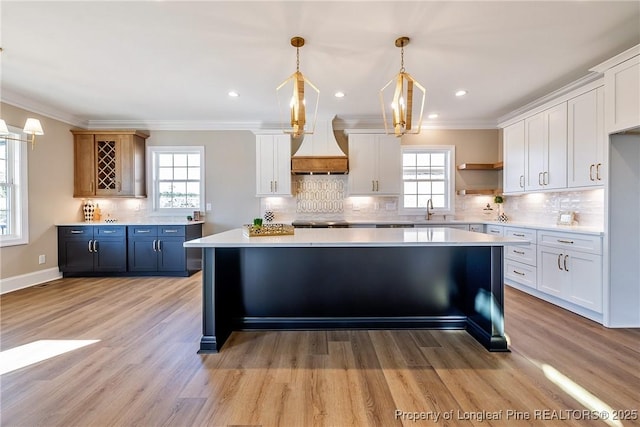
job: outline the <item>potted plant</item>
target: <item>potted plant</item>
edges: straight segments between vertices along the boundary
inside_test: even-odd
[[[503,210],[504,196],[502,195],[496,194],[494,197],[494,203],[497,204],[498,208],[498,221],[502,222],[506,222],[509,220]]]

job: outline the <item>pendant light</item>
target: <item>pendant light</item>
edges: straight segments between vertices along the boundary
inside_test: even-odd
[[[299,49],[306,43],[303,37],[295,36],[290,41],[292,46],[296,48],[296,71],[275,89],[278,96],[278,101],[283,118],[282,123],[284,132],[290,134],[294,137],[298,137],[307,134],[313,134],[317,115],[319,96],[319,91],[300,71]],[[308,102],[309,98],[313,101],[315,98],[315,107],[312,116],[312,120],[310,126],[307,122],[307,105],[314,104]],[[288,105],[288,114],[284,113],[283,104]],[[289,117],[289,126],[287,126],[285,117]],[[292,92],[291,98],[287,95]],[[286,89],[291,84],[292,88]]]
[[[380,91],[380,98],[385,129],[386,134],[393,134],[399,137],[407,133],[414,134],[420,133],[422,123],[426,91],[424,87],[405,71],[404,62],[404,47],[408,45],[410,40],[409,37],[401,37],[395,40],[395,46],[401,48],[401,67],[399,73],[386,84]],[[414,87],[418,89],[421,93],[421,101],[414,103]],[[388,90],[395,81],[395,89],[392,95],[388,93]]]

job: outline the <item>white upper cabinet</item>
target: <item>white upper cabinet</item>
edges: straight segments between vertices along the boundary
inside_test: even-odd
[[[372,134],[350,134],[349,139],[349,162],[348,191],[350,195],[397,195],[401,193],[402,171],[400,139],[392,135]]]
[[[291,196],[291,140],[289,135],[256,135],[256,192],[257,196]]]
[[[524,192],[525,188],[524,181],[525,183],[525,134],[524,121],[520,121],[505,128],[503,133],[504,147],[503,189],[503,192],[507,194]]]
[[[605,71],[605,91],[606,113],[606,128],[608,133],[615,133],[638,127],[640,127],[640,56],[635,56]]]
[[[525,119],[525,142],[527,159],[525,163],[525,190],[542,190],[567,188],[567,104],[564,102]]]
[[[602,186],[605,175],[604,153],[606,133],[604,129],[604,88],[600,87],[568,100],[568,168],[567,172],[568,186],[573,188],[578,187]]]

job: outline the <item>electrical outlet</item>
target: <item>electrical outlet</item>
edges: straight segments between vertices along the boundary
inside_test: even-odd
[[[39,255],[39,259],[38,257],[39,264],[45,264],[46,262],[46,256],[44,255]]]
[[[212,210],[212,204],[210,203],[206,203],[206,211],[209,212]]]

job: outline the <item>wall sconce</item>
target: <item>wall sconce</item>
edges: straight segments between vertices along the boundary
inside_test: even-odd
[[[409,44],[410,39],[407,37],[401,37],[395,40],[395,46],[401,48],[401,65],[400,72],[385,85],[380,91],[380,97],[385,131],[388,135],[392,133],[399,137],[407,133],[416,134],[420,133],[422,123],[426,91],[424,87],[405,71],[404,64],[404,47]],[[391,102],[385,101],[385,90],[395,81],[395,90],[391,98]],[[418,103],[414,103],[414,86],[418,88],[422,93],[422,100]],[[391,108],[389,113],[390,121],[387,121],[387,108]],[[417,120],[413,119],[417,116]]]
[[[299,48],[304,46],[305,41],[303,37],[296,36],[291,39],[291,45],[296,48],[296,71],[288,78],[276,88],[280,110],[283,117],[282,123],[284,132],[290,134],[294,137],[298,137],[304,134],[313,134],[317,115],[319,96],[319,91],[299,70]],[[307,122],[306,109],[307,111],[307,95],[315,99],[315,109],[313,113],[313,119],[310,128],[306,126]],[[283,111],[282,104],[288,104],[290,127],[285,126],[285,119],[286,115]],[[283,89],[291,82],[293,85],[291,99],[286,95],[287,91]],[[311,89],[305,91],[305,86]],[[288,101],[282,101],[283,98]]]
[[[4,119],[0,119],[0,139],[12,140],[24,142],[30,142],[32,146],[32,151],[35,145],[35,135],[44,135],[43,129],[39,120],[34,118],[28,118],[25,123],[23,130],[23,134],[24,133],[32,136],[28,139],[29,140],[8,136],[12,134],[8,129],[7,125]]]

